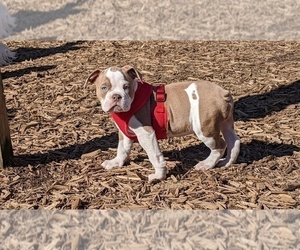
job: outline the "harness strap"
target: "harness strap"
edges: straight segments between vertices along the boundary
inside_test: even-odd
[[[111,112],[111,116],[121,131],[128,137],[133,140],[137,142],[137,138],[135,134],[131,132],[128,125],[130,118],[142,108],[153,93],[153,86],[145,82],[138,81],[138,87],[136,91],[134,99],[131,105],[131,109],[129,111],[125,112],[115,113],[116,112]]]
[[[145,82],[138,81],[138,88],[136,92],[135,97],[132,103],[131,108],[128,112],[122,112],[118,113],[112,112],[111,115],[113,119],[118,126],[121,131],[128,137],[133,140],[137,142],[137,138],[135,134],[133,134],[129,128],[128,123],[131,117],[143,107],[152,94],[155,94],[156,103],[154,109],[152,113],[152,126],[155,131],[157,139],[163,139],[167,138],[168,120],[167,112],[165,108],[166,95],[165,90],[165,86],[163,85],[155,87]]]
[[[168,119],[167,112],[165,108],[166,95],[165,90],[165,85],[161,85],[154,88],[154,91],[156,95],[156,105],[154,109],[153,116],[153,122],[152,120],[154,130],[156,131],[156,135],[157,139],[163,139],[167,138]]]

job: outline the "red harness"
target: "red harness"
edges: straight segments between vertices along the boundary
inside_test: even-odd
[[[131,117],[136,113],[144,106],[151,96],[152,94],[156,94],[156,101],[154,109],[152,112],[152,126],[155,131],[157,139],[163,139],[167,138],[168,118],[166,109],[164,104],[166,99],[165,88],[163,85],[155,87],[145,82],[138,81],[138,87],[135,93],[134,99],[131,105],[131,109],[126,112],[119,112],[121,113],[112,112],[111,115],[113,119],[123,133],[132,140],[138,141],[137,137],[129,128],[128,123]]]

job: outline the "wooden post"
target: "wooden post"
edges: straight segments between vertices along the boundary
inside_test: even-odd
[[[4,95],[3,85],[2,81],[1,72],[0,73],[0,168],[2,168],[12,163],[13,153],[11,140],[9,127],[8,122],[7,112]]]

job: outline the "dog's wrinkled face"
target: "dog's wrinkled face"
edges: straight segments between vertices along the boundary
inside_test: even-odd
[[[140,77],[140,74],[131,66],[125,66],[121,68],[115,67],[111,67],[101,72],[98,70],[94,71],[88,78],[86,82],[88,81],[96,84],[96,93],[99,100],[100,100],[103,111],[108,112],[126,112],[130,110],[131,106],[137,86],[136,77]]]

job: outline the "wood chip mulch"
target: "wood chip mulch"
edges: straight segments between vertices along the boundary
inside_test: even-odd
[[[14,166],[0,170],[0,208],[5,209],[106,209],[110,208],[145,209],[300,209],[300,203],[300,70],[300,42],[270,41],[237,42],[239,41],[81,41],[74,42],[53,41],[9,41],[8,46],[18,54],[16,62],[1,69],[14,151]],[[167,162],[168,176],[165,181],[149,184],[146,177],[153,171],[145,153],[138,144],[134,145],[128,167],[107,171],[101,168],[100,163],[116,154],[117,138],[116,129],[107,114],[103,113],[95,95],[95,88],[92,84],[83,90],[83,84],[87,76],[96,68],[103,69],[113,65],[121,65],[132,64],[140,70],[147,82],[168,84],[175,81],[204,79],[214,81],[231,91],[235,100],[235,125],[242,142],[241,151],[237,163],[227,168],[217,168],[207,171],[197,171],[192,168],[196,162],[206,157],[209,151],[193,136],[163,140],[160,145]]]

